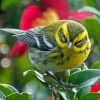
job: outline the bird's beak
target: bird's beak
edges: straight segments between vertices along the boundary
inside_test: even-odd
[[[73,45],[73,43],[71,42],[68,43],[68,48],[71,48]]]

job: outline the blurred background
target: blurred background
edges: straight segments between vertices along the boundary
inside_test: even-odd
[[[0,0],[0,28],[15,28],[24,30],[28,30],[29,29],[37,26],[46,25],[50,24],[59,20],[68,19],[72,19],[77,21],[81,23],[87,28],[92,45],[91,53],[86,61],[87,66],[90,68],[100,68],[100,0]],[[16,88],[21,92],[23,91],[32,94],[33,98],[33,100],[52,100],[50,91],[38,82],[38,80],[33,77],[29,75],[25,77],[23,77],[23,72],[27,70],[32,69],[32,67],[28,58],[27,53],[28,48],[27,45],[19,41],[15,41],[17,40],[9,34],[4,33],[0,31],[0,83],[5,83],[13,85]]]

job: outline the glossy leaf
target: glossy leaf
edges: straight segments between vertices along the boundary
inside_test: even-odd
[[[27,71],[23,72],[23,76],[25,77],[28,76],[32,77],[30,76],[34,77],[35,75],[33,68],[32,70],[25,70]]]
[[[100,77],[100,70],[92,69],[88,69],[90,70],[85,70],[71,74],[70,79],[69,77],[69,82],[75,85],[77,85],[81,88],[94,84]]]
[[[76,95],[79,100],[80,100],[81,97],[89,93],[90,93],[90,86],[86,86],[88,87],[80,88],[78,90],[77,95]]]
[[[67,92],[66,93],[69,99],[69,100],[73,100],[73,98],[75,94],[72,89],[68,88],[66,90]]]
[[[21,93],[23,94],[18,93],[14,93],[6,97],[6,100],[31,100],[30,97],[30,95],[26,93]]]
[[[100,100],[100,93],[89,93],[87,94],[80,99],[81,100]]]
[[[2,98],[2,100],[5,100],[5,96],[3,92],[1,90],[0,92],[0,98]]]
[[[16,92],[18,92],[13,86],[6,84],[0,84],[0,91],[2,91],[2,93],[6,96]]]
[[[35,74],[40,81],[45,82],[44,78],[43,80],[43,75],[36,71],[35,72],[34,70]]]
[[[95,8],[88,6],[86,6],[80,9],[83,11],[85,11],[90,12],[99,16],[100,16],[100,11]]]
[[[81,71],[81,68],[75,68],[71,70],[70,73],[71,74],[78,71]]]
[[[100,16],[94,15],[94,19],[98,22],[100,23]]]
[[[86,19],[84,22],[84,26],[85,26],[88,32],[89,36],[90,36],[96,39],[99,39],[100,33],[99,26],[100,28],[100,23],[98,22],[94,19]]]
[[[59,93],[63,99],[64,100],[68,100],[69,98],[67,94],[65,94],[67,93],[63,91],[59,91]]]

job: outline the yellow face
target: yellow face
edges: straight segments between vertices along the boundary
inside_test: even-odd
[[[88,37],[88,34],[84,26],[77,22],[73,21],[69,20],[71,21],[69,21],[65,23],[61,26],[60,27],[57,31],[55,35],[56,40],[59,47],[64,48],[68,48],[66,49],[74,48],[72,49],[76,52],[81,52],[87,49],[90,49],[91,45]]]

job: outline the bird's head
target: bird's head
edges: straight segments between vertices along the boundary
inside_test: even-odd
[[[61,25],[57,31],[55,35],[56,40],[59,47],[64,48],[69,48],[67,49],[73,48],[75,52],[85,51],[84,50],[86,49],[91,47],[91,46],[88,35],[87,31],[83,25],[75,21],[69,20],[68,21]]]

